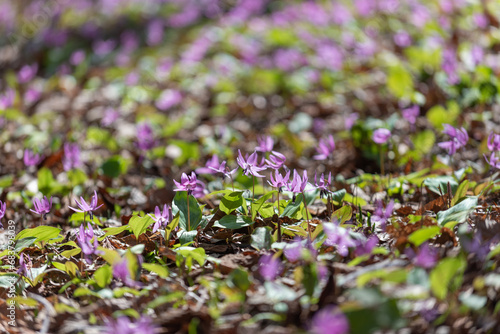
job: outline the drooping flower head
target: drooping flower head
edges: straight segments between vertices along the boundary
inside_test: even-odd
[[[238,167],[232,170],[229,169],[226,165],[226,161],[223,161],[220,165],[216,167],[210,166],[208,167],[215,173],[220,173],[224,175],[224,177],[230,178],[232,174],[233,174],[237,171]]]
[[[137,321],[133,322],[126,316],[121,316],[115,320],[107,320],[105,329],[104,334],[137,334],[135,333],[144,334],[153,334],[158,333],[158,328],[155,326],[150,318],[146,316],[141,316]]]
[[[413,249],[409,248],[405,249],[405,253],[415,266],[427,269],[433,268],[437,262],[438,258],[436,249],[431,247],[427,242],[421,245],[417,254]]]
[[[282,268],[281,267],[281,263],[279,259],[275,258],[274,258],[272,254],[264,254],[259,260],[259,272],[262,277],[266,280],[270,281],[275,279],[280,273]]]
[[[323,223],[324,231],[327,237],[324,243],[325,245],[335,247],[337,248],[337,252],[342,256],[347,256],[349,252],[349,248],[353,248],[356,247],[356,243],[354,239],[349,235],[349,230],[339,225],[337,221],[333,223]]]
[[[92,227],[89,223],[86,230],[83,223],[80,227],[78,235],[76,239],[79,246],[81,250],[84,255],[85,259],[88,263],[92,263],[90,255],[94,254],[97,255],[101,255],[101,252],[97,250],[98,246],[97,236],[94,236],[94,232]]]
[[[328,193],[332,193],[330,189],[332,180],[331,177],[331,172],[329,172],[328,177],[327,179],[324,178],[324,174],[322,173],[320,178],[318,182],[317,178],[317,174],[315,172],[314,180],[316,188],[320,190],[320,198],[322,198],[328,194]]]
[[[386,224],[388,220],[392,217],[392,215],[394,208],[394,201],[392,200],[388,203],[385,209],[381,200],[379,200],[378,202],[377,200],[377,205],[376,209],[371,217],[371,221],[378,225],[385,231]]]
[[[155,147],[157,143],[155,139],[153,129],[149,123],[145,122],[137,125],[137,140],[136,145],[139,149],[144,150],[149,150]]]
[[[286,162],[286,158],[285,155],[281,154],[282,153],[273,150],[269,156],[269,159],[266,159],[265,161],[268,167],[272,169],[278,170],[279,168],[283,167],[285,162]]]
[[[500,151],[500,135],[493,133],[491,133],[488,138],[487,142],[487,146],[489,150],[493,152]]]
[[[24,163],[27,167],[32,166],[38,165],[43,159],[43,158],[40,154],[36,154],[30,150],[29,149],[25,149],[23,159]]]
[[[317,312],[312,319],[309,331],[315,334],[345,334],[349,333],[349,323],[347,318],[337,307],[329,305],[325,307]]]
[[[94,190],[94,195],[91,200],[90,204],[89,204],[85,201],[83,197],[79,197],[81,201],[75,200],[75,201],[80,209],[72,208],[74,207],[69,206],[70,209],[77,212],[88,212],[90,213],[91,221],[93,221],[93,211],[96,210],[102,206],[104,204],[97,206],[98,202],[97,192],[95,191]]]
[[[334,139],[332,135],[329,135],[327,139],[320,139],[318,146],[316,149],[318,153],[318,154],[313,157],[316,160],[323,160],[327,159],[332,155],[334,150],[335,150],[335,143]]]
[[[269,136],[261,136],[257,138],[258,144],[258,145],[255,149],[256,151],[265,153],[266,152],[271,152],[273,149],[274,144],[274,140]]]
[[[124,257],[118,262],[113,264],[113,277],[117,279],[122,281],[125,285],[132,287],[140,287],[141,283],[134,280],[131,275],[131,271],[129,268],[129,263],[126,257]]]
[[[0,220],[5,216],[6,210],[6,202],[4,202],[0,201]],[[0,227],[3,228],[3,226],[1,222],[0,223]]]
[[[22,84],[30,81],[35,77],[38,70],[38,64],[34,63],[36,64],[29,65],[25,65],[19,70],[18,75],[18,82]]]
[[[383,128],[379,128],[374,131],[373,134],[372,138],[375,143],[381,145],[381,144],[385,144],[389,139],[391,135],[391,134],[390,130]]]
[[[16,273],[23,276],[30,278],[31,276],[31,272],[32,262],[28,254],[26,254],[22,253],[19,260],[19,268]],[[26,261],[25,259],[26,256]]]
[[[500,160],[497,156],[495,152],[492,152],[489,159],[488,158],[485,154],[484,157],[487,163],[492,167],[498,169],[500,169]]]
[[[195,171],[198,174],[214,174],[218,172],[217,170],[220,166],[219,160],[218,156],[215,154],[209,159],[208,159],[204,167],[197,168]]]
[[[414,105],[412,106],[402,110],[402,114],[404,119],[405,119],[412,125],[414,125],[416,122],[418,115],[419,117],[420,112],[420,108],[418,105]]]
[[[245,159],[242,155],[240,150],[238,150],[238,154],[237,161],[238,165],[243,169],[243,173],[248,176],[249,174],[256,177],[263,177],[265,176],[258,173],[266,169],[266,167],[260,167],[258,166],[257,157],[257,152],[254,151],[252,154]]]
[[[181,182],[177,182],[176,180],[173,180],[176,186],[177,187],[173,190],[176,191],[187,191],[188,195],[194,195],[195,193],[199,193],[200,189],[203,193],[204,189],[204,186],[202,182],[198,180],[197,179],[196,175],[193,171],[189,177],[186,173],[182,173],[181,178]]]
[[[149,214],[148,214],[155,222],[152,232],[156,232],[160,227],[165,226],[172,220],[172,213],[170,205],[164,204],[163,210],[162,212],[158,206],[155,207],[155,215],[154,217]]]
[[[292,180],[288,183],[286,187],[288,191],[295,193],[303,193],[308,183],[308,181],[307,170],[305,170],[304,169],[302,179],[296,169],[293,172],[293,176]]]
[[[284,176],[276,170],[275,169],[275,174],[274,178],[272,172],[270,176],[271,181],[268,180],[268,183],[273,187],[279,190],[277,191],[281,193],[283,186],[284,188],[287,184],[290,176],[290,170],[288,170],[286,174]]]
[[[35,209],[30,209],[30,211],[43,216],[43,219],[46,220],[46,215],[50,212],[52,205],[52,196],[49,201],[45,195],[44,197],[41,201],[37,198],[33,198],[33,204]]]
[[[438,142],[438,146],[448,151],[448,155],[452,155],[456,153],[456,151],[467,144],[469,138],[467,132],[463,127],[459,129],[452,126],[448,124],[443,124],[444,128],[443,133],[448,135],[451,140],[439,143]]]
[[[78,144],[76,143],[65,143],[64,146],[64,156],[62,161],[63,163],[63,167],[65,171],[68,171],[72,169],[81,167],[82,163],[80,159],[80,149]]]

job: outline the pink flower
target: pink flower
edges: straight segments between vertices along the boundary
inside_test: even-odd
[[[384,128],[380,128],[376,130],[375,130],[372,137],[373,141],[378,144],[385,144],[389,139],[391,135],[391,134],[390,130]]]

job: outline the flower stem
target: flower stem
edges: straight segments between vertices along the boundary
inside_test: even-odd
[[[382,146],[380,146],[379,155],[380,153],[380,162],[381,176],[384,176],[385,172],[384,167],[384,151]]]
[[[187,197],[187,214],[188,230],[188,231],[192,230],[190,228],[190,203],[189,198],[190,196],[188,192]]]
[[[306,217],[308,229],[308,240],[311,241],[311,229],[310,224],[309,215],[307,207],[306,199],[304,193],[305,192],[302,192],[303,198],[303,202],[305,207],[306,213]]]
[[[280,242],[282,241],[281,230],[280,212],[280,203],[279,188],[278,190],[277,196],[278,212],[277,224],[278,228],[278,239],[277,237],[278,242]]]

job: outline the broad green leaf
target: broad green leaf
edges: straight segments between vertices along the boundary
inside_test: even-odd
[[[79,169],[75,169],[73,170],[69,170],[67,173],[70,184],[73,186],[84,184],[87,179],[87,175],[81,170]]]
[[[271,227],[265,226],[267,227],[259,227],[255,229],[251,236],[251,246],[257,249],[258,250],[266,249],[270,249],[272,241],[271,231]]]
[[[22,251],[24,249],[30,246],[34,243],[36,242],[37,238],[35,237],[26,237],[28,238],[24,238],[17,241],[14,248],[14,251],[18,253]]]
[[[73,256],[75,256],[81,253],[81,249],[79,248],[75,248],[70,250],[64,251],[61,253],[61,257],[62,256],[69,259],[70,258]]]
[[[106,232],[104,236],[99,239],[109,236],[111,236],[119,234],[126,230],[130,229],[130,225],[124,225],[122,226],[117,227],[113,227],[102,229]]]
[[[36,238],[35,242],[46,241],[57,237],[61,231],[61,229],[55,227],[47,226],[39,226],[37,227],[23,230],[16,235],[15,240],[19,240],[19,239],[35,237]]]
[[[469,187],[469,182],[468,180],[464,180],[458,187],[456,192],[452,200],[451,201],[451,206],[454,206],[458,201],[464,197],[465,197]]]
[[[432,130],[423,130],[412,136],[412,141],[414,145],[415,149],[420,155],[424,155],[430,152],[431,150],[434,146],[436,140],[436,136]]]
[[[241,206],[245,204],[245,200],[243,198],[243,192],[239,191],[235,191],[225,195],[221,198],[219,206],[219,209],[228,215],[233,211]]]
[[[38,188],[41,193],[49,197],[60,190],[61,186],[54,178],[52,173],[51,170],[45,167],[42,167],[38,172]]]
[[[343,201],[345,194],[346,196],[346,191],[345,189],[341,189],[339,190],[334,192],[330,195],[333,202],[335,202],[338,206]]]
[[[78,270],[79,272],[78,266],[74,263],[70,261],[66,261],[65,264],[66,271],[71,277],[75,277],[77,272]]]
[[[180,247],[175,250],[178,254],[179,254],[185,257],[192,257],[202,267],[205,262],[206,258],[206,254],[204,249],[200,247],[199,248],[189,247]]]
[[[430,190],[439,195],[448,193],[448,183],[450,183],[450,186],[452,190],[452,192],[455,192],[458,186],[458,184],[454,178],[450,176],[436,176],[438,177],[426,178],[424,181],[424,185],[430,189]]]
[[[57,262],[52,262],[52,265],[57,269],[64,271],[66,271],[66,267],[63,263]]]
[[[298,211],[303,201],[303,196],[304,195],[301,194],[297,195],[295,201],[291,200],[290,200],[288,204],[285,208],[283,212],[280,217],[293,217]]]
[[[461,223],[465,222],[470,214],[474,210],[477,205],[478,201],[478,196],[472,196],[468,197],[456,205],[447,210],[438,212],[437,215],[437,219],[438,223],[442,226],[448,222],[455,221]]]
[[[256,217],[258,212],[261,208],[264,203],[276,193],[278,192],[274,190],[267,193],[260,198],[251,204],[251,208],[252,220],[255,220]]]
[[[462,276],[467,264],[466,260],[462,257],[456,257],[452,258],[446,258],[440,261],[430,274],[430,279],[431,289],[433,293],[438,299],[442,300],[446,298],[448,292],[451,288],[452,283],[456,283],[454,288],[458,287],[456,285],[461,284]]]
[[[136,216],[132,216],[129,221],[128,225],[130,226],[132,231],[137,239],[138,239],[140,235],[144,233],[147,229],[148,227],[154,223],[154,220],[148,215],[147,215],[143,217]]]
[[[447,109],[440,105],[436,105],[427,111],[426,116],[428,120],[432,125],[436,129],[440,130],[444,129],[442,124],[446,123],[448,124],[455,125],[457,118],[460,114],[460,110],[451,106]]]
[[[411,96],[414,90],[413,85],[413,81],[409,71],[400,65],[395,65],[390,67],[387,79],[387,86],[389,90],[395,97],[400,98],[407,98]]]
[[[418,247],[418,246],[439,234],[440,234],[440,227],[438,226],[433,226],[429,227],[424,227],[414,232],[409,235],[408,240],[416,246]]]
[[[175,196],[172,207],[173,213],[175,216],[179,211],[180,215],[180,219],[179,224],[180,228],[186,231],[191,230],[196,230],[201,221],[202,216],[202,212],[199,205],[197,200],[193,196],[189,195],[189,205],[190,227],[188,230],[188,222],[187,218],[188,214],[187,205],[188,199],[186,191],[178,191]]]
[[[195,229],[195,231],[186,231],[182,230],[181,232],[180,230],[180,235],[178,236],[179,242],[181,245],[185,245],[190,244],[193,242],[196,237],[198,233]]]
[[[88,223],[91,222],[90,218],[90,214],[86,214],[83,212],[76,212],[72,214],[69,219],[69,222],[83,223],[84,221]],[[100,226],[101,225],[96,215],[93,215],[93,220],[91,221],[95,224]]]
[[[104,265],[95,271],[93,277],[99,287],[104,288],[110,284],[112,280],[113,275],[111,267],[108,265]]]
[[[158,274],[159,277],[164,278],[168,277],[168,269],[164,266],[158,264],[148,263],[143,263],[142,267],[147,270],[155,273]]]
[[[214,223],[214,227],[230,229],[238,229],[244,227],[250,226],[250,225],[254,224],[254,222],[250,217],[246,216],[238,215],[239,216],[232,215],[228,215],[223,217],[219,220]]]
[[[180,216],[178,213],[167,226],[166,225],[164,237],[167,242],[170,238],[170,235],[173,230],[177,227],[179,223]]]
[[[332,216],[337,219],[337,221],[341,224],[351,219],[352,215],[352,207],[349,205],[344,205],[339,209],[334,212],[333,212]]]

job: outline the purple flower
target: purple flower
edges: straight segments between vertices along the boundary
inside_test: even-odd
[[[328,140],[320,139],[318,148],[316,149],[318,153],[318,154],[313,157],[316,160],[323,160],[328,159],[328,157],[332,154],[335,149],[335,144],[334,139],[332,135],[329,135]]]
[[[479,28],[483,29],[487,27],[489,23],[488,17],[485,15],[481,13],[475,13],[473,17],[474,24]]]
[[[91,200],[90,204],[87,204],[83,197],[80,197],[81,202],[78,202],[78,200],[75,200],[75,201],[80,209],[76,209],[70,206],[68,207],[74,211],[79,212],[90,212],[91,221],[93,221],[93,211],[96,210],[102,206],[104,204],[97,206],[98,202],[97,192],[95,191],[94,190],[94,195]]]
[[[139,149],[144,150],[149,150],[155,147],[157,143],[154,137],[154,133],[152,128],[150,124],[146,122],[137,125],[137,140],[136,145]]]
[[[119,118],[120,114],[116,109],[109,107],[105,110],[103,118],[101,120],[101,125],[104,126],[109,126],[111,125]]]
[[[320,190],[320,198],[321,198],[331,192],[329,188],[330,188],[331,184],[331,172],[329,172],[328,177],[325,181],[324,174],[322,173],[318,183],[316,172],[315,175],[314,180],[316,188]]]
[[[163,22],[160,20],[153,20],[147,27],[147,33],[146,31],[147,39],[147,44],[151,46],[154,46],[159,44],[162,42],[164,34],[164,29]]]
[[[471,238],[467,236],[460,238],[460,240],[465,251],[470,254],[475,254],[478,259],[483,260],[486,258],[490,251],[492,243],[497,242],[496,236],[486,241],[482,236],[480,232],[476,232]]]
[[[255,149],[256,151],[261,152],[271,152],[273,149],[274,144],[274,140],[269,136],[261,136],[257,138],[258,144],[258,145]]]
[[[106,320],[106,328],[104,332],[106,334],[133,334],[137,333],[144,334],[153,334],[157,333],[157,328],[152,322],[150,318],[146,316],[141,316],[141,318],[135,322],[131,322],[129,318],[125,316],[120,316],[116,321],[110,320]]]
[[[72,143],[65,143],[64,146],[64,156],[62,160],[64,171],[68,171],[74,168],[79,168],[82,164],[80,158],[80,150],[78,144],[76,143],[70,144]]]
[[[248,176],[250,173],[252,176],[259,177],[263,177],[265,176],[258,173],[266,169],[266,167],[259,167],[257,164],[257,152],[254,151],[250,156],[246,157],[246,159],[244,158],[243,157],[240,150],[238,150],[238,154],[237,161],[238,165],[243,169],[243,173]]]
[[[16,273],[23,276],[28,277],[32,276],[31,275],[31,272],[32,262],[28,254],[26,254],[27,262],[26,260],[25,262],[24,256],[25,254],[23,253],[22,253],[19,260],[19,268]]]
[[[27,104],[30,104],[35,102],[40,99],[41,95],[42,97],[42,92],[38,90],[33,88],[29,88],[25,93],[24,95],[24,99]]]
[[[173,190],[176,191],[187,191],[188,195],[192,195],[199,198],[200,192],[200,190],[202,195],[204,191],[204,187],[202,182],[197,180],[196,174],[193,171],[189,177],[186,173],[182,173],[181,178],[181,182],[177,182],[176,180],[173,180],[176,186],[177,187]]]
[[[24,65],[20,70],[18,73],[18,82],[22,84],[30,81],[35,77],[38,70],[38,64],[34,64],[30,65]]]
[[[407,47],[411,45],[412,41],[411,36],[405,31],[398,31],[394,36],[393,38],[396,45],[400,47]]]
[[[69,61],[71,65],[76,66],[83,62],[85,60],[86,54],[85,56],[85,51],[80,49],[73,52],[70,57]]]
[[[285,256],[290,262],[294,262],[298,261],[301,257],[302,255],[302,251],[304,248],[300,239],[300,238],[296,237],[293,242],[286,245],[283,251]]]
[[[38,165],[42,160],[43,158],[44,157],[39,154],[36,154],[31,151],[32,150],[26,149],[25,148],[23,160],[25,162],[24,163],[27,167],[32,166]]]
[[[155,222],[154,226],[153,227],[153,233],[157,231],[160,227],[165,226],[172,220],[172,214],[171,207],[166,204],[164,204],[163,213],[157,205],[155,208],[155,217],[154,217],[149,214],[148,214]]]
[[[165,111],[177,105],[181,102],[182,102],[182,95],[179,91],[170,89],[168,89],[163,91],[157,99],[155,103],[156,107],[161,111]]]
[[[391,134],[390,130],[383,128],[378,128],[380,129],[376,129],[373,133],[372,140],[377,144],[385,144],[388,140],[390,138]]]
[[[275,170],[275,178],[271,172],[270,177],[271,181],[268,180],[268,183],[273,187],[278,189],[278,192],[281,192],[282,188],[283,187],[287,185],[290,175],[290,170],[288,170],[284,177],[277,171],[279,170]]]
[[[303,177],[301,178],[298,173],[294,168],[293,176],[292,180],[286,185],[287,190],[294,193],[303,193],[307,185],[308,181],[307,171],[305,169],[303,172]]]
[[[14,90],[10,88],[0,95],[0,110],[4,110],[8,108],[12,107],[16,94]]]
[[[117,279],[122,281],[125,285],[132,287],[139,287],[142,285],[141,284],[133,279],[132,279],[127,258],[123,257],[121,261],[114,264],[113,267],[113,277]]]
[[[447,74],[448,78],[448,83],[451,85],[457,84],[460,80],[457,73],[458,64],[456,56],[456,52],[453,48],[448,48],[443,51],[442,62],[441,66],[444,72]]]
[[[414,265],[422,268],[429,269],[433,268],[437,262],[438,258],[437,257],[437,252],[435,248],[431,248],[427,242],[421,245],[417,254],[410,248],[405,249],[405,253],[408,257],[414,264]]]
[[[215,173],[221,173],[226,177],[230,178],[232,174],[234,174],[237,170],[238,168],[231,170],[227,167],[226,166],[226,161],[223,161],[220,165],[216,167],[211,166],[207,167],[212,170]]]
[[[98,244],[97,236],[94,236],[94,232],[92,227],[89,223],[86,230],[83,223],[80,227],[78,235],[76,239],[79,246],[81,250],[84,255],[85,259],[88,263],[91,263],[90,255],[94,254],[97,255],[101,255],[101,252],[97,250]],[[93,243],[91,242],[93,238]]]
[[[387,222],[392,216],[393,211],[394,207],[394,201],[392,200],[388,203],[385,209],[381,200],[377,200],[377,207],[372,216],[371,217],[371,221],[377,224],[385,231],[386,224]]]
[[[218,172],[218,168],[222,165],[219,163],[219,157],[215,154],[206,162],[205,167],[202,167],[198,168],[194,171],[198,174],[214,174]]]
[[[104,56],[112,52],[114,49],[116,45],[116,41],[115,41],[111,39],[109,40],[101,40],[94,42],[93,47],[94,54],[100,56]]]
[[[356,246],[355,255],[358,256],[367,255],[371,254],[371,253],[373,249],[379,242],[379,240],[377,236],[373,235],[371,237],[366,240],[358,240],[358,245]]]
[[[280,260],[276,258],[274,258],[272,254],[264,254],[259,260],[259,272],[262,277],[266,280],[269,281],[273,280],[280,274],[282,269],[281,266]]]
[[[358,119],[359,118],[359,114],[357,113],[351,113],[347,116],[346,116],[344,121],[346,130],[351,130],[351,129],[355,123]]]
[[[414,125],[416,122],[418,115],[419,117],[420,112],[420,108],[418,105],[414,105],[410,107],[402,110],[402,114],[404,119],[405,119],[412,125]]]
[[[285,162],[286,162],[286,156],[276,151],[272,151],[268,159],[264,160],[269,168],[277,170],[282,167],[283,167]]]
[[[312,319],[310,327],[310,332],[316,334],[345,334],[349,333],[349,324],[348,320],[344,314],[335,306],[329,305],[315,313],[314,317]]]
[[[489,161],[486,155],[484,155],[484,157],[485,159],[490,166],[494,168],[500,169],[500,158],[499,160],[495,153],[496,152],[491,153]]]
[[[489,150],[494,152],[499,151],[500,151],[500,135],[493,133],[491,133],[488,138],[487,142],[487,146]]]
[[[0,220],[5,216],[6,210],[6,202],[4,202],[0,201]],[[3,226],[1,222],[0,223],[0,227],[4,228],[3,227]]]
[[[351,237],[348,229],[342,227],[337,223],[325,223],[323,224],[325,235],[326,233],[327,238],[324,243],[325,245],[330,246],[334,246],[337,248],[337,252],[342,256],[347,256],[349,252],[349,248],[353,248],[356,247],[356,243]]]
[[[452,155],[456,153],[457,150],[467,144],[469,138],[467,132],[463,127],[460,129],[455,128],[448,124],[443,124],[444,128],[443,133],[449,135],[451,140],[439,143],[438,142],[438,146],[448,151],[448,155]]]
[[[42,215],[44,220],[46,220],[47,213],[51,213],[50,212],[52,205],[52,196],[49,201],[45,195],[44,197],[41,201],[37,198],[33,198],[33,203],[35,210],[31,209],[29,210],[31,211],[37,214],[38,214]]]

